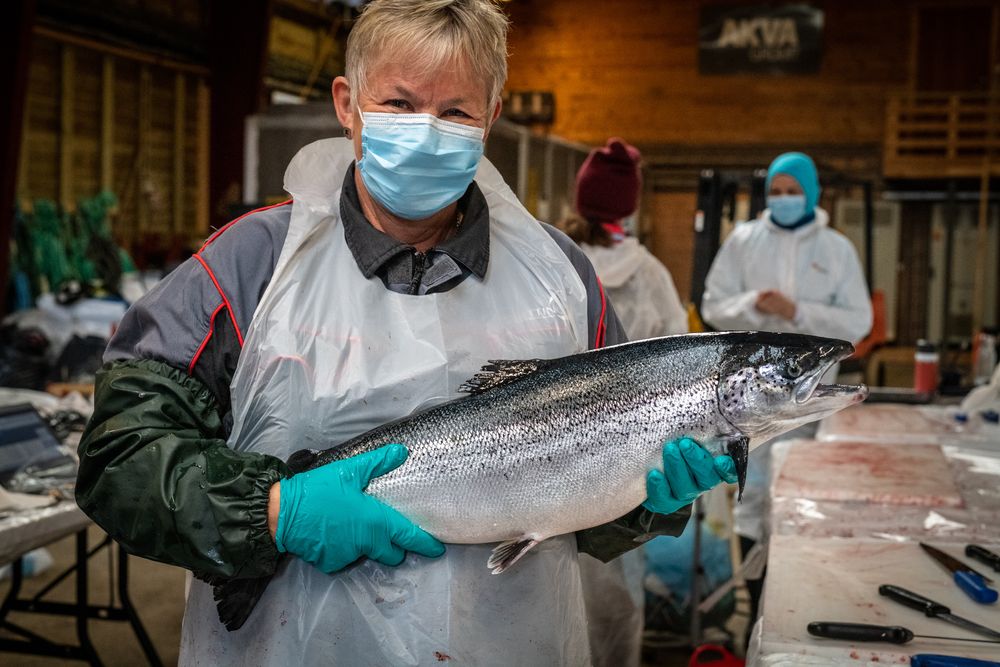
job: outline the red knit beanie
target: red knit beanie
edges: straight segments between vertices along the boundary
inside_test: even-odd
[[[633,213],[637,207],[641,183],[638,165],[641,159],[639,150],[619,138],[610,138],[605,147],[591,151],[578,172],[576,179],[576,211],[585,218],[594,221],[617,221]]]

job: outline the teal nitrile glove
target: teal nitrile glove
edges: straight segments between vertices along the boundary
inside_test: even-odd
[[[730,456],[721,455],[714,458],[692,439],[685,437],[678,440],[666,443],[663,448],[663,472],[657,469],[650,470],[647,475],[647,499],[641,504],[647,509],[658,514],[670,514],[690,504],[699,496],[722,482],[737,483],[735,464]]]
[[[406,550],[428,557],[439,557],[446,550],[439,541],[390,507],[364,492],[371,479],[388,473],[402,464],[409,454],[404,445],[390,444],[376,450],[325,465],[293,476],[280,482],[280,504],[275,540],[278,551],[291,553],[329,574],[339,571],[365,555],[387,566],[398,566],[404,559]]]

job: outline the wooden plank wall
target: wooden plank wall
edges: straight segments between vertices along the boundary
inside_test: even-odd
[[[756,166],[766,166],[767,160],[784,150],[813,148],[818,159],[866,178],[876,175],[884,131],[886,93],[907,87],[911,68],[910,34],[913,9],[921,0],[842,0],[812,3],[825,9],[823,57],[819,74],[792,76],[707,76],[698,73],[697,39],[700,7],[710,4],[741,5],[741,0],[514,0],[506,5],[511,18],[509,90],[547,90],[555,93],[556,119],[549,132],[590,145],[602,145],[608,136],[620,136],[639,146],[655,168],[675,169],[673,162],[686,163],[692,189],[699,166],[723,167],[745,163],[749,155]],[[671,272],[683,301],[688,301],[693,247],[694,190],[670,186],[649,192],[643,207],[652,213],[646,242]],[[742,4],[761,5],[759,0],[742,0]]]
[[[36,33],[29,77],[25,129],[17,196],[25,208],[38,198],[52,199],[71,211],[80,199],[92,197],[107,188],[117,195],[120,203],[113,229],[118,240],[130,250],[150,235],[164,239],[168,245],[188,245],[208,233],[208,154],[204,146],[208,131],[207,78],[198,67],[176,66],[161,59],[132,57],[123,49],[104,50],[47,32]]]
[[[660,259],[670,272],[682,302],[686,304],[690,301],[691,280],[693,268],[694,218],[697,205],[697,193],[675,192],[654,193],[647,202],[650,206],[652,223],[646,243],[652,253]],[[685,253],[679,249],[688,249]]]
[[[509,88],[516,90],[547,90],[555,92],[556,119],[551,132],[583,143],[600,144],[610,135],[619,135],[638,145],[679,144],[784,144],[794,145],[880,142],[883,134],[885,92],[908,83],[911,7],[917,0],[842,0],[820,3],[825,11],[824,41],[821,71],[815,75],[767,77],[699,75],[697,65],[697,39],[700,6],[707,4],[741,4],[732,0],[516,0],[508,4],[511,19]]]

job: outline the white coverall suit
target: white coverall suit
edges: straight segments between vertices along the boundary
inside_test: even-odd
[[[871,303],[863,271],[856,250],[847,238],[829,227],[829,215],[817,206],[814,221],[795,229],[785,229],[773,222],[767,209],[757,221],[739,223],[721,247],[708,274],[701,309],[703,319],[718,330],[753,330],[802,333],[846,340],[856,343],[867,335],[872,325]],[[736,533],[758,541],[764,537],[763,520],[770,465],[769,444],[752,452],[742,503],[735,510]],[[777,290],[796,303],[796,314],[792,321],[758,311],[755,306],[759,293],[766,290]],[[829,382],[836,377],[836,366],[825,379]]]

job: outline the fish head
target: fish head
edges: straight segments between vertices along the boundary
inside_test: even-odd
[[[825,385],[821,383],[824,375],[836,364],[853,353],[854,346],[847,341],[795,334],[768,334],[764,341],[733,345],[724,357],[718,388],[720,410],[730,424],[754,441],[763,441],[812,421],[818,420],[865,399],[869,390],[863,385]]]
[[[777,334],[753,333],[727,347],[723,355],[717,390],[720,412],[745,440],[738,447],[742,451],[729,451],[737,463],[737,471],[742,480],[745,474],[746,454],[749,449],[808,422],[818,420],[865,399],[869,391],[865,385],[829,385],[821,383],[824,375],[836,364],[853,353],[854,346],[847,341],[796,334]]]

